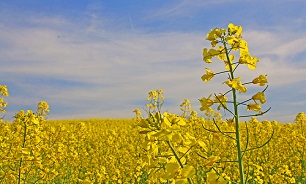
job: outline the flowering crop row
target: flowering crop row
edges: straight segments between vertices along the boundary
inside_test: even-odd
[[[189,165],[182,170],[173,161],[174,155],[162,141],[158,142],[147,139],[144,131],[139,134],[140,130],[148,127],[144,118],[140,118],[140,112],[136,110],[137,117],[133,119],[101,119],[45,121],[49,111],[47,102],[39,102],[37,111],[21,111],[16,114],[14,122],[0,122],[0,183],[155,183],[184,182],[184,175],[189,177],[197,183],[228,183],[238,179],[237,164],[227,161],[234,160],[236,155],[235,142],[217,131],[215,123],[219,124],[219,128],[226,132],[234,130],[234,123],[223,121],[217,113],[206,114],[208,118],[198,117],[196,112],[191,110],[191,105],[187,99],[181,104],[182,115],[163,113],[167,118],[166,124],[173,127],[181,126],[183,131],[177,132],[172,137],[175,141],[171,143],[173,149],[178,149],[178,155],[183,163]],[[267,121],[259,122],[254,118],[247,122],[247,126],[242,126],[242,141],[252,147],[263,144],[269,138],[272,131],[274,132],[273,139],[266,145],[259,149],[250,150],[245,156],[245,166],[248,170],[248,183],[305,183],[306,173],[306,145],[306,116],[303,112],[296,116],[295,124],[281,124],[275,121]],[[160,95],[155,95],[163,91],[151,92],[149,100],[153,98],[151,105],[162,105],[162,103],[153,104],[164,97]],[[170,136],[167,131],[151,137],[155,137]],[[6,89],[2,94],[8,94]],[[253,132],[247,136],[247,132]],[[173,168],[175,172],[169,172]],[[211,117],[218,121],[213,121]],[[189,148],[193,148],[189,153]]]
[[[124,183],[134,183],[141,180],[143,163],[140,158],[139,144],[140,139],[136,132],[132,130],[131,120],[125,119],[92,119],[83,121],[77,120],[50,121],[44,122],[28,120],[26,126],[23,122],[3,123],[0,124],[0,153],[1,157],[0,162],[0,183]],[[27,139],[24,141],[24,134]]]
[[[17,183],[18,179],[22,183],[161,183],[166,172],[161,168],[156,168],[152,173],[152,167],[158,158],[161,165],[171,158],[171,154],[163,157],[157,157],[161,152],[139,135],[134,125],[134,121],[130,119],[99,119],[79,120],[37,121],[27,120],[27,130],[21,121],[0,124],[0,183]],[[249,139],[249,145],[259,145],[268,139],[273,127],[275,131],[273,139],[263,148],[248,152],[245,158],[245,164],[249,171],[249,183],[305,183],[306,169],[305,146],[306,140],[305,136],[306,132],[305,115],[301,114],[297,124],[283,124],[273,121],[258,122],[255,118],[249,122],[248,130],[252,133]],[[189,131],[193,133],[195,142],[194,151],[187,157],[189,165],[194,167],[196,172],[191,178],[198,183],[205,183],[213,167],[227,178],[233,180],[238,179],[237,166],[233,163],[224,161],[235,158],[234,142],[219,134],[214,132],[203,131],[203,127],[214,129],[214,125],[212,121],[197,117],[183,119],[190,127]],[[234,126],[223,122],[221,128],[225,130],[233,130]],[[148,158],[153,154],[155,148],[156,157]],[[22,141],[26,132],[26,142]],[[247,132],[243,129],[242,137]],[[26,113],[22,116],[32,116]]]

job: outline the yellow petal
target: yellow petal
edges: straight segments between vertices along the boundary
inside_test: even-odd
[[[192,178],[196,173],[196,171],[194,167],[189,165],[186,165],[182,170],[181,174],[182,176],[183,177],[188,178]]]

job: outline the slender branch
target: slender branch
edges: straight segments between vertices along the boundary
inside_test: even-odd
[[[220,161],[215,163],[237,163],[239,161],[237,160],[231,160],[233,161],[229,160],[230,161]]]
[[[227,92],[223,94],[224,96],[228,93],[232,91],[233,90],[228,90]]]
[[[233,70],[234,73],[236,69],[237,69],[240,64],[239,61],[238,63]]]
[[[232,115],[236,115],[226,107],[221,101],[218,96],[214,93],[215,96],[224,109],[231,113]]]
[[[241,152],[243,152],[242,157],[244,156],[245,152],[245,150],[247,150],[249,143],[249,132],[246,120],[245,122],[246,128],[247,139],[246,142],[246,146],[244,151]]]
[[[242,83],[242,85],[251,84],[254,82],[245,82],[247,83]]]
[[[220,175],[219,171],[214,168],[212,168],[216,173],[216,174]]]
[[[260,146],[255,147],[248,149],[242,152],[246,152],[252,150],[259,149],[263,147],[271,141],[275,132],[274,133],[274,129],[272,129],[273,131],[271,136],[265,143]]]
[[[228,73],[230,71],[224,71],[215,73],[213,74],[216,75],[224,73]]]
[[[216,133],[222,133],[226,134],[226,133],[230,134],[234,134],[236,132],[225,132],[219,131],[221,129],[218,129],[218,131],[209,129],[205,128],[203,124],[202,125],[203,129],[204,129],[211,132]],[[218,128],[218,127],[217,126],[217,128]]]
[[[181,168],[185,168],[184,167],[181,161],[176,152],[172,146],[170,142],[171,141],[166,141],[171,150],[179,164]],[[191,184],[193,184],[193,180],[192,182],[191,178],[187,178],[188,182]]]
[[[248,181],[248,179],[250,168],[249,164],[247,164],[247,172],[246,176],[245,181]]]
[[[171,141],[166,141],[171,150],[178,162],[181,168],[183,168],[184,167],[181,161],[176,152],[172,146],[170,142]]]
[[[207,159],[207,157],[201,155],[197,152],[195,152],[196,154],[202,158]]]
[[[194,147],[194,145],[190,147],[179,159],[183,158],[191,149],[192,148]]]
[[[240,105],[240,104],[247,105],[243,103],[245,103],[252,100],[252,98],[249,99],[244,101],[237,104]],[[263,90],[262,92],[263,92],[268,88],[268,84]],[[247,84],[249,83],[245,83],[243,84]],[[252,83],[251,81],[250,83]]]
[[[269,85],[267,85],[262,92],[265,92]]]
[[[222,131],[221,130],[215,121],[213,117],[213,121],[219,132],[225,136],[234,140],[236,140],[236,139],[226,134]],[[228,132],[231,133],[237,133],[235,132]]]
[[[27,127],[28,129],[27,124],[27,120],[25,119],[23,119],[24,130],[23,135],[23,139],[22,148],[25,148],[26,141],[27,131]],[[21,180],[21,171],[23,164],[23,157],[21,157],[19,162],[18,177],[18,184],[20,184]]]
[[[253,99],[249,99],[247,100],[246,100],[242,102],[238,103],[238,105],[242,105],[240,104],[247,105],[243,103],[245,103],[252,100]]]
[[[269,108],[265,111],[257,114],[251,115],[244,115],[239,117],[250,117],[257,116],[261,116],[268,112],[270,109],[271,111],[271,107]]]

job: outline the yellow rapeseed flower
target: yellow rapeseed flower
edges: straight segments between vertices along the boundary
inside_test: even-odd
[[[234,79],[223,82],[225,83],[230,87],[235,89],[239,91],[240,92],[241,92],[245,93],[247,90],[248,89],[244,86],[242,84],[240,80],[240,77],[236,78],[234,78]]]
[[[261,108],[260,104],[255,104],[251,103],[247,105],[247,111],[252,110],[257,112],[261,110]]]
[[[267,77],[265,75],[261,75],[259,76],[252,81],[253,84],[259,84],[260,86],[264,86],[267,82],[268,84]]]
[[[202,111],[206,110],[206,111],[210,109],[208,108],[214,104],[214,100],[210,99],[211,95],[210,94],[208,98],[206,98],[204,97],[199,100],[201,105],[200,111],[201,110]]]
[[[259,62],[259,59],[250,55],[248,52],[241,52],[240,54],[239,63],[242,64],[246,64],[249,66],[247,67],[253,70],[256,69],[256,63]]]
[[[215,73],[210,70],[211,69],[206,68],[205,71],[206,69],[206,74],[204,74],[201,78],[204,82],[208,82],[209,81],[214,77]]]
[[[6,85],[0,85],[0,95],[3,96],[9,96],[8,90]]]
[[[216,96],[214,101],[216,101],[214,102],[219,104],[219,107],[218,105],[217,110],[220,110],[221,108],[222,106],[222,108],[227,107],[226,103],[228,100],[226,96],[220,93],[220,94]]]
[[[259,92],[254,95],[253,94],[252,98],[255,102],[256,100],[261,102],[262,104],[266,102],[266,100],[264,92]]]
[[[222,34],[223,34],[227,31],[225,29],[221,29],[221,30],[217,28],[216,28],[212,30],[207,34],[207,36],[206,40],[213,41],[217,39],[217,38],[221,38]]]
[[[203,61],[207,63],[211,63],[212,61],[211,62],[212,57],[214,57],[220,54],[220,51],[219,50],[211,49],[207,50],[209,49],[205,48],[203,50]]]
[[[238,36],[236,37],[241,37],[242,35],[242,26],[237,26],[232,23],[231,23],[229,24],[228,25],[228,30],[229,34],[233,35],[235,34]]]

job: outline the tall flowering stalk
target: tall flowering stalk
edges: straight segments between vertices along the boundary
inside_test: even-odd
[[[216,73],[207,68],[206,69],[206,73],[201,77],[204,82],[209,82],[212,78],[218,74],[228,73],[228,78],[224,83],[231,89],[223,94],[221,93],[218,95],[214,94],[214,99],[211,98],[212,94],[207,98],[204,97],[200,100],[201,106],[200,110],[207,113],[213,111],[211,106],[218,103],[218,111],[222,108],[229,112],[233,115],[233,118],[227,120],[235,123],[235,132],[222,132],[215,121],[214,122],[220,132],[226,136],[235,140],[236,142],[238,158],[237,162],[239,166],[240,179],[240,183],[244,184],[245,180],[243,164],[243,153],[251,149],[246,148],[242,151],[239,123],[239,117],[245,117],[262,115],[268,111],[262,112],[261,109],[261,104],[265,103],[266,101],[264,92],[267,87],[262,91],[257,93],[247,100],[239,102],[238,97],[238,93],[247,93],[247,84],[256,84],[263,86],[267,84],[267,79],[265,75],[261,75],[250,82],[242,83],[240,77],[235,76],[235,72],[240,65],[247,65],[248,69],[254,70],[256,69],[256,65],[259,60],[258,58],[252,56],[249,52],[248,45],[246,41],[242,39],[242,27],[230,23],[227,30],[223,28],[223,29],[216,28],[208,32],[206,40],[211,41],[211,49],[203,48],[203,61],[207,63],[212,63],[212,58],[216,57],[225,64],[225,71],[223,71]],[[238,110],[241,105],[246,106],[246,111],[255,111],[255,114],[251,115],[242,116],[238,114]],[[239,57],[238,61],[234,62],[235,56],[231,53],[234,51],[239,51]],[[232,94],[232,101],[228,101],[226,95],[231,92]],[[227,104],[232,104],[232,111],[228,108]],[[235,134],[235,138],[228,135],[229,134]]]

